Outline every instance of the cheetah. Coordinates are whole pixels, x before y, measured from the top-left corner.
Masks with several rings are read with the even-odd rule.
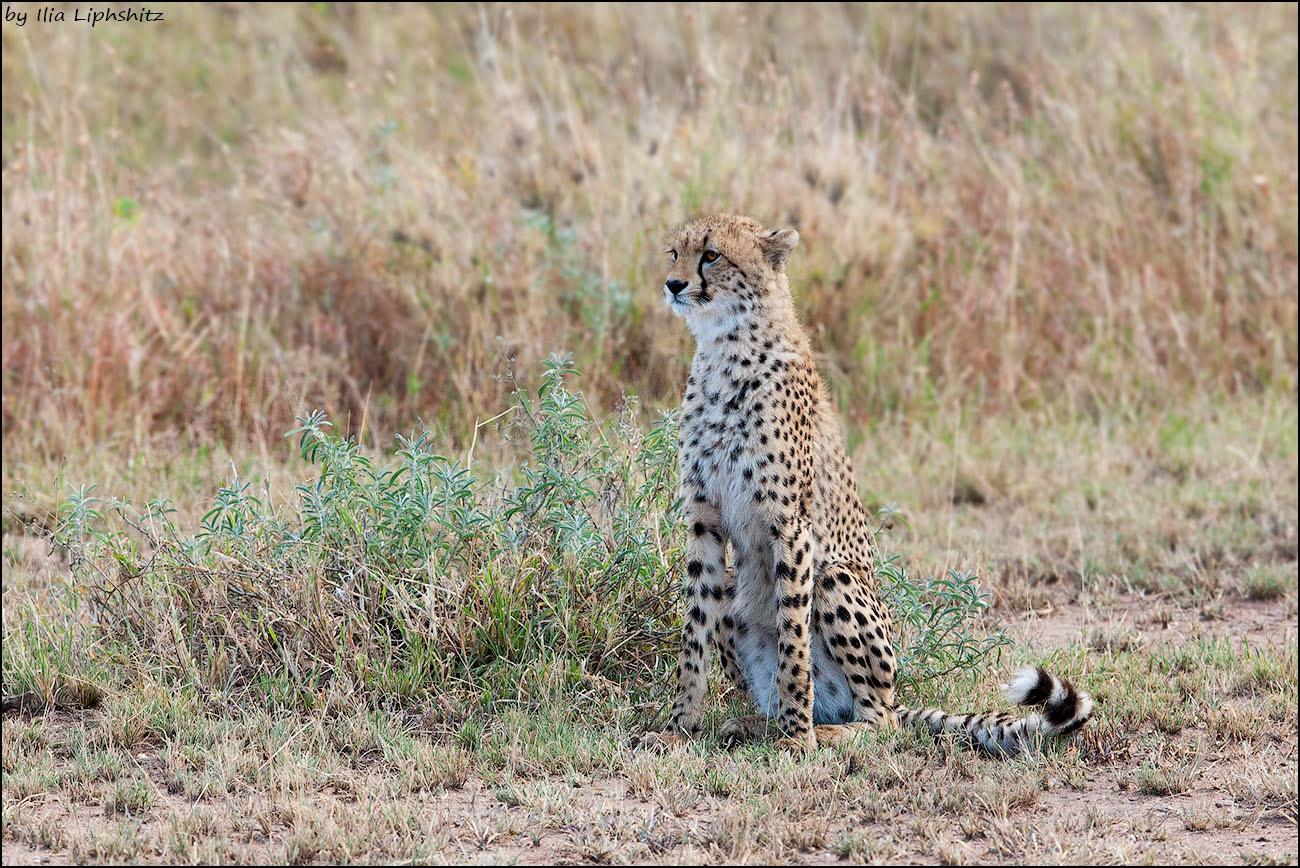
[[[879,597],[868,521],[840,435],[837,416],[814,363],[810,342],[796,315],[784,266],[800,239],[795,229],[769,230],[751,218],[720,214],[691,221],[668,234],[666,245],[671,264],[662,290],[669,308],[686,322],[697,343],[680,412],[679,461],[687,533],[686,598],[675,699],[661,743],[679,742],[701,730],[711,652],[717,648],[726,676],[746,693],[762,713],[726,721],[721,732],[728,741],[759,737],[774,727],[781,747],[795,751],[837,743],[878,725],[914,725],[955,734],[988,751],[1012,755],[1036,733],[1063,737],[1085,724],[1093,708],[1089,696],[1039,667],[1023,667],[1003,689],[1012,703],[1042,708],[1021,718],[1005,714],[951,714],[935,709],[910,709],[896,703],[890,614]]]

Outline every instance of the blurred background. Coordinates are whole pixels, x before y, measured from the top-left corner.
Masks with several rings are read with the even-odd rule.
[[[1045,409],[1064,418],[1157,417],[1192,400],[1294,402],[1297,354],[1297,13],[1294,4],[767,6],[310,4],[166,6],[164,23],[3,25],[3,431],[5,462],[57,463],[97,448],[115,456],[225,447],[289,455],[281,436],[308,408],[320,408],[369,446],[424,424],[449,448],[465,449],[478,423],[505,408],[512,373],[535,382],[539,358],[572,350],[587,400],[610,412],[630,393],[652,408],[677,404],[691,338],[660,302],[664,228],[715,207],[798,228],[804,241],[789,265],[794,292],[854,441],[884,420],[1007,417]]]

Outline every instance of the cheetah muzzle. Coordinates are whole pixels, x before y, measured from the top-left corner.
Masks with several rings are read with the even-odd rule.
[[[664,744],[699,733],[713,648],[717,649],[727,677],[750,697],[762,714],[727,721],[720,734],[731,741],[775,733],[784,747],[797,749],[839,742],[869,727],[900,722],[956,734],[989,751],[1012,755],[1035,734],[1065,736],[1086,723],[1093,706],[1088,696],[1037,666],[1021,669],[1004,688],[1009,701],[1038,709],[1020,718],[1007,714],[951,714],[935,709],[911,710],[896,703],[890,615],[878,594],[869,524],[841,439],[837,417],[792,302],[784,264],[799,241],[794,229],[769,230],[745,216],[715,215],[690,222],[670,233],[666,241],[671,264],[663,289],[666,303],[687,325],[698,342],[681,408],[679,463],[688,535],[685,616],[669,728],[657,738]]]

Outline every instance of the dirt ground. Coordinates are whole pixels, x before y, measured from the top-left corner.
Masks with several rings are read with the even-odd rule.
[[[513,790],[471,768],[458,785],[419,790],[399,805],[412,836],[424,843],[408,853],[415,861],[512,864],[644,862],[670,864],[776,859],[801,864],[852,862],[957,862],[961,863],[1111,861],[1283,864],[1296,862],[1296,732],[1280,730],[1260,740],[1215,739],[1205,723],[1193,721],[1158,745],[1155,752],[1195,756],[1190,783],[1171,793],[1141,782],[1141,769],[1153,759],[1146,740],[1118,731],[1103,698],[1089,728],[1063,753],[1017,763],[1015,774],[1037,778],[1028,790],[998,771],[999,763],[944,744],[927,752],[884,744],[862,751],[820,751],[812,762],[828,768],[834,787],[861,777],[876,754],[878,786],[845,786],[844,798],[818,797],[815,811],[797,810],[798,781],[783,795],[778,780],[745,792],[676,787],[671,773],[647,784],[648,770],[672,759],[629,752],[608,774],[600,770],[532,777]],[[192,799],[174,793],[161,751],[143,748],[128,759],[155,791],[149,808],[138,816],[109,813],[93,791],[32,793],[5,807],[4,864],[55,864],[119,861],[166,862],[205,853],[238,861],[388,860],[403,850],[370,849],[367,842],[303,847],[302,832],[325,822],[348,824],[386,810],[384,769],[322,787],[306,799],[313,820],[286,810],[274,793],[235,793]],[[1181,607],[1165,599],[1125,595],[1101,605],[1061,601],[1009,620],[1011,636],[1042,656],[1072,644],[1088,647],[1093,654],[1175,651],[1192,643],[1228,643],[1235,653],[1272,646],[1295,658],[1297,621],[1293,597],[1266,602],[1227,597],[1200,607]],[[956,769],[964,809],[938,810],[918,797],[917,787],[941,782],[943,769]],[[53,711],[38,721],[48,744],[59,745],[61,733],[87,725],[91,718]],[[1291,788],[1250,797],[1269,771],[1291,778]],[[55,767],[76,761],[63,755]]]

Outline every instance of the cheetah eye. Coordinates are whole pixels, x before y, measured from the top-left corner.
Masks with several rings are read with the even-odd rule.
[[[678,255],[676,251],[671,249],[668,251],[671,256],[673,262],[676,262],[678,258]]]
[[[702,258],[704,263],[711,263],[715,261],[719,258],[719,253],[713,250],[709,250],[704,253]]]

